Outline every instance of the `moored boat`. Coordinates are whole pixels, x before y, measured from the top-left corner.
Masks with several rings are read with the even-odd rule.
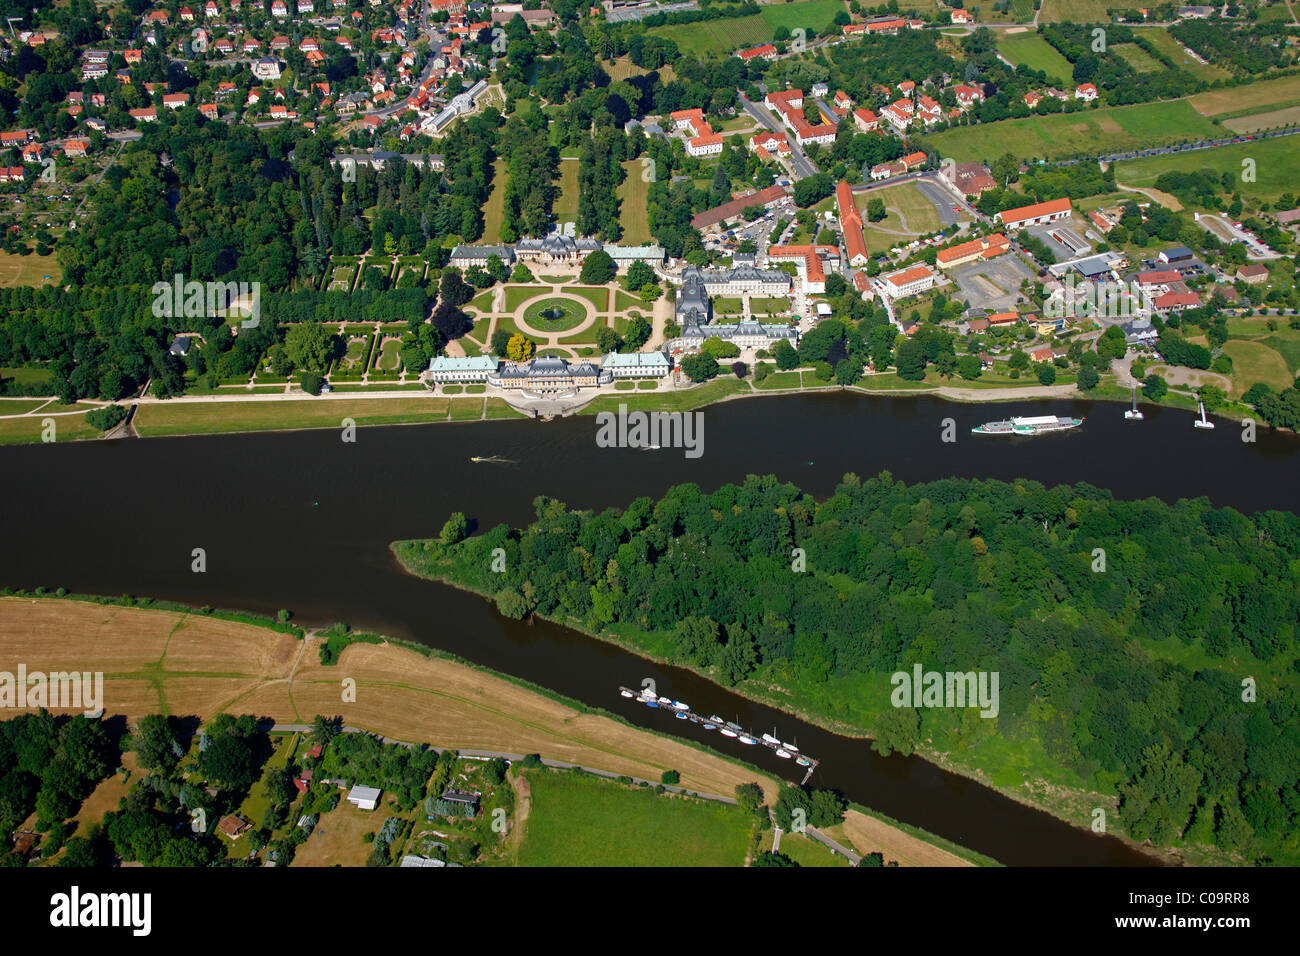
[[[789,759],[793,756],[791,753],[783,748],[777,748],[775,752],[778,757],[785,759]]]
[[[719,728],[720,733],[725,736],[733,738],[738,737],[738,732],[725,725]]]
[[[1067,430],[1078,427],[1083,424],[1084,419],[1061,416],[1019,416],[1006,420],[988,422],[972,428],[972,434],[981,434],[996,435],[1003,434],[1026,435],[1036,435],[1050,432]]]
[[[756,739],[746,734],[741,734],[737,737],[740,743],[748,745],[754,745],[758,743]]]

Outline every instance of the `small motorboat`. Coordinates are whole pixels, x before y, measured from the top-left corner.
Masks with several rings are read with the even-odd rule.
[[[793,753],[798,753],[799,749],[796,745],[788,743],[783,743],[782,745],[784,749],[791,751]]]
[[[690,709],[686,703],[679,701],[673,701],[672,704],[673,707],[678,710],[686,711]]]
[[[726,722],[722,718],[716,715],[711,715],[708,719],[710,722],[716,725],[722,725]]]
[[[777,748],[775,752],[778,757],[785,759],[789,759],[793,756],[791,753],[783,748]]]
[[[673,703],[671,699],[664,696],[659,696],[656,701],[662,706],[671,706]]]
[[[776,736],[765,733],[760,737],[764,743],[775,746],[779,746],[782,742]]]
[[[719,728],[720,733],[725,736],[733,738],[738,737],[738,733],[729,727],[724,725]]]
[[[655,700],[651,700],[647,699],[645,702],[648,707],[659,708],[659,703]]]
[[[738,736],[739,742],[748,745],[755,745],[758,741],[754,738],[746,734],[742,734]]]
[[[632,698],[635,696],[632,691],[623,688],[620,692],[621,696],[625,698]]]
[[[688,715],[684,713],[679,711],[674,714],[676,719],[680,719],[684,720],[688,719]]]
[[[806,767],[811,766],[811,761],[806,758],[807,757],[799,756],[794,759],[798,765]]]
[[[703,729],[710,731],[716,729],[716,725],[711,722],[704,722],[702,725]]]

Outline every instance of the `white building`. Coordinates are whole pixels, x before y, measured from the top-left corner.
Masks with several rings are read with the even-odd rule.
[[[941,276],[928,266],[920,265],[883,275],[880,280],[883,291],[892,298],[901,298],[917,294],[931,288],[942,280]]]
[[[603,356],[601,368],[611,373],[614,379],[665,377],[671,370],[672,364],[665,354],[659,351],[644,353],[611,353]]]
[[[375,811],[383,791],[379,788],[361,785],[354,785],[347,796],[347,801],[362,810]]]
[[[435,383],[446,383],[485,382],[489,375],[496,373],[500,364],[496,358],[484,355],[459,357],[437,356],[432,359],[427,374],[428,379]]]

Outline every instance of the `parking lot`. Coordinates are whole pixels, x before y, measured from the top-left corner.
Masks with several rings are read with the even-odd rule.
[[[959,292],[953,293],[954,297],[967,300],[972,308],[1000,311],[1010,310],[1020,296],[1020,286],[1023,281],[1033,276],[1034,272],[1013,253],[1007,253],[992,260],[975,262],[949,270],[949,274],[958,286]]]

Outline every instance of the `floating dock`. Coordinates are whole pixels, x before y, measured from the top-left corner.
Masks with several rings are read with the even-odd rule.
[[[771,734],[755,734],[744,729],[739,725],[716,716],[705,717],[692,711],[685,703],[669,698],[651,694],[646,691],[620,686],[619,691],[623,698],[630,699],[649,707],[666,711],[675,717],[701,726],[706,730],[715,730],[724,736],[733,738],[746,745],[762,745],[807,770],[800,783],[805,785],[819,765],[818,760],[800,751],[797,746],[783,742]]]

